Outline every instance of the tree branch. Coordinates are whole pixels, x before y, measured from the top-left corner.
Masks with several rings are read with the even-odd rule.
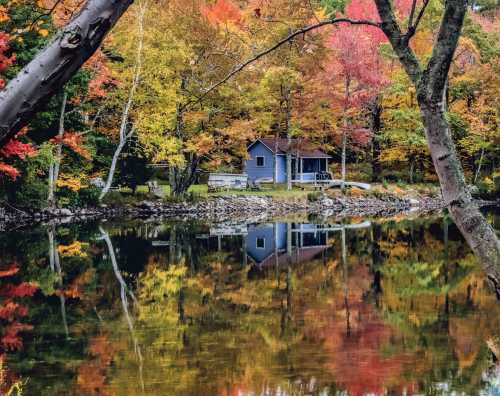
[[[55,36],[15,78],[10,81],[5,89],[0,92],[0,148],[13,137],[31,118],[79,69],[85,62],[97,49],[108,32],[134,0],[88,0],[82,10],[64,27]]]
[[[414,24],[413,25],[409,24],[408,30],[407,34],[408,40],[414,35],[417,29],[421,19],[423,16],[425,12],[427,6],[430,0],[424,0],[423,3],[422,8],[421,8],[417,17]]]
[[[347,23],[353,25],[368,25],[380,28],[380,24],[376,22],[368,20],[359,20],[347,18],[333,18],[316,23],[296,30],[285,37],[272,46],[260,52],[235,68],[221,80],[206,90],[198,100],[203,99],[208,94],[229,80],[248,66],[274,51],[297,36],[298,36],[328,25],[332,25],[340,23]]]
[[[413,24],[414,12],[415,14],[417,0],[413,0],[411,9],[408,22],[408,31],[409,31]]]
[[[426,94],[431,102],[436,103],[443,101],[443,95],[449,70],[457,47],[467,7],[467,0],[447,0],[445,3],[445,9],[440,28],[432,53],[431,57],[424,72],[423,81],[428,88]]]
[[[381,28],[389,40],[394,50],[408,75],[414,84],[417,86],[422,75],[422,68],[415,54],[408,44],[409,37],[407,35],[403,34],[397,22],[391,5],[390,0],[374,0],[376,4],[378,12],[382,22],[381,24]]]

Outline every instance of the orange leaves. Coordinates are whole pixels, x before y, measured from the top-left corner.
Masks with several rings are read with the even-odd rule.
[[[241,21],[241,13],[238,7],[233,4],[230,0],[218,0],[215,4],[211,6],[203,6],[201,10],[202,14],[206,17],[211,24],[215,25],[232,23],[238,25]]]
[[[83,145],[83,139],[82,134],[73,132],[65,132],[62,136],[58,136],[50,140],[55,143],[60,143],[66,146],[76,153],[88,160],[90,160],[91,156],[87,149]]]
[[[86,68],[91,70],[94,76],[94,77],[88,84],[88,94],[91,99],[101,99],[107,96],[110,88],[118,85],[118,82],[112,77],[108,66],[106,57],[101,50],[98,50],[89,60],[85,65]]]
[[[13,262],[8,268],[1,270],[0,271],[0,278],[14,275],[15,274],[19,271],[19,268]]]
[[[10,165],[0,162],[0,176],[5,175],[11,179],[11,180],[15,180],[20,174],[20,173],[17,169]]]

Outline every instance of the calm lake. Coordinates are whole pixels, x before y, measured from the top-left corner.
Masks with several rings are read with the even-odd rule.
[[[319,223],[314,220],[257,224],[214,225],[192,222],[107,222],[46,227],[1,234],[0,239],[0,376],[0,395],[20,380],[24,395],[440,395],[500,395],[500,304],[488,289],[481,269],[452,222],[441,217],[411,219],[395,218],[388,220],[351,219],[342,223]],[[500,217],[490,212],[489,219],[499,230]]]

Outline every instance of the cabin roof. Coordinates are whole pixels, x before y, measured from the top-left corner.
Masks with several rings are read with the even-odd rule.
[[[299,157],[316,158],[331,158],[331,156],[325,153],[310,143],[302,140],[296,139],[291,139],[291,143],[289,146],[287,138],[279,138],[269,137],[267,138],[259,138],[248,147],[249,150],[255,143],[260,142],[266,146],[273,154],[285,154],[290,153],[294,155],[298,154]]]

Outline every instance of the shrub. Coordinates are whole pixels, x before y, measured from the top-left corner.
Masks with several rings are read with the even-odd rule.
[[[311,192],[307,194],[307,200],[310,202],[315,202],[321,199],[322,193],[317,191],[313,192]]]

